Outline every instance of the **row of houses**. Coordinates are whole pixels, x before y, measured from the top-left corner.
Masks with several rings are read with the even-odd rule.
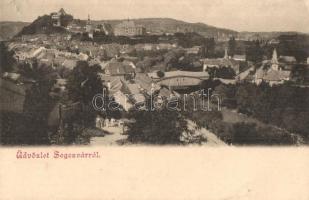
[[[235,55],[232,57],[228,56],[227,49],[225,49],[225,54],[223,58],[208,58],[200,59],[200,60],[203,64],[203,71],[207,71],[210,67],[211,68],[230,67],[235,71],[236,75],[240,73],[242,71],[241,66],[242,61],[243,63],[246,62],[246,56],[244,55]]]
[[[52,48],[46,48],[43,46],[33,45],[29,45],[23,43],[19,44],[16,44],[10,47],[15,52],[14,56],[18,62],[30,62],[35,59],[40,64],[44,64],[48,66],[57,67],[58,67],[62,66],[72,70],[76,65],[77,62],[82,60],[86,62],[89,58],[88,54],[80,53],[78,54],[66,51],[62,51]]]
[[[253,64],[245,60],[245,56],[241,55],[236,55],[230,58],[227,54],[227,50],[225,51],[225,55],[223,58],[205,59],[199,59],[203,64],[203,71],[208,71],[209,68],[214,68],[229,67],[233,69],[236,73],[235,82],[240,81],[248,81],[256,84],[260,84],[262,82],[266,82],[272,85],[281,84],[287,81],[291,81],[293,79],[292,72],[296,65],[301,65],[305,66],[305,70],[309,70],[309,58],[307,59],[307,63],[298,63],[294,56],[288,56],[284,55],[278,56],[276,49],[273,50],[272,60],[265,60],[261,63]]]
[[[128,60],[122,61],[113,60],[106,63],[103,67],[103,73],[99,74],[103,82],[103,83],[107,85],[109,91],[109,95],[113,96],[116,102],[120,105],[127,111],[135,105],[139,104],[143,105],[147,97],[156,91],[160,95],[165,99],[168,99],[177,94],[171,90],[163,84],[159,83],[147,74],[138,72],[133,62],[127,61]]]

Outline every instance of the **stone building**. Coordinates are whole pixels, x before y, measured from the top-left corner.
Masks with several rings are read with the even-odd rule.
[[[67,14],[62,7],[58,12],[55,12],[51,13],[51,15],[53,26],[61,26],[61,17],[67,15]]]
[[[284,70],[284,66],[283,68],[282,65],[284,63],[280,63],[278,60],[278,57],[276,49],[274,49],[273,53],[272,58],[269,64],[270,64],[270,68],[268,69],[264,69],[264,66],[263,66],[258,69],[257,70],[255,74],[255,81],[253,81],[257,84],[259,84],[263,81],[268,83],[272,86],[273,85],[281,84],[285,82],[285,81],[289,81],[291,78],[291,71],[288,70]]]
[[[135,21],[126,20],[121,23],[116,25],[114,28],[114,34],[117,36],[132,36],[145,35],[146,33],[146,28],[140,25],[137,25],[133,22]]]
[[[88,33],[92,33],[94,30],[92,23],[90,19],[90,15],[88,15],[88,19],[86,25],[86,32]]]

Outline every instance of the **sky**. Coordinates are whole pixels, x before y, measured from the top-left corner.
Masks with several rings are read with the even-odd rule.
[[[91,19],[97,20],[110,19],[123,19],[163,17],[172,18],[189,22],[200,22],[219,27],[226,28],[238,31],[296,31],[309,33],[309,0],[0,0],[0,21],[22,21],[31,22],[39,16],[53,12],[63,8],[75,18],[84,19],[90,14]]]

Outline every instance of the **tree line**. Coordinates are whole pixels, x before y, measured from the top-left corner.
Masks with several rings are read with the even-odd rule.
[[[249,83],[241,83],[243,84],[231,85],[227,85],[221,84],[215,88],[215,92],[222,95],[223,100],[222,102],[224,106],[232,109],[236,109],[240,112],[253,117],[265,123],[277,126],[285,129],[293,133],[299,134],[306,138],[309,136],[309,96],[309,88],[305,87],[303,88],[294,86],[288,83],[280,85],[276,85],[271,87],[266,83],[262,83],[261,85],[257,85]]]

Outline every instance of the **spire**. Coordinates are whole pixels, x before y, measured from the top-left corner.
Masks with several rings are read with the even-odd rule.
[[[66,13],[62,7],[58,12],[60,15],[66,15]]]
[[[87,24],[90,25],[91,23],[90,15],[88,13],[88,17]]]
[[[278,60],[277,53],[276,49],[274,49],[271,62],[271,68],[274,70],[278,71],[279,69],[279,64]]]
[[[271,63],[274,64],[278,64],[278,60],[276,48],[275,48],[273,52]]]
[[[228,59],[228,55],[227,48],[225,48],[225,52],[224,59]]]

